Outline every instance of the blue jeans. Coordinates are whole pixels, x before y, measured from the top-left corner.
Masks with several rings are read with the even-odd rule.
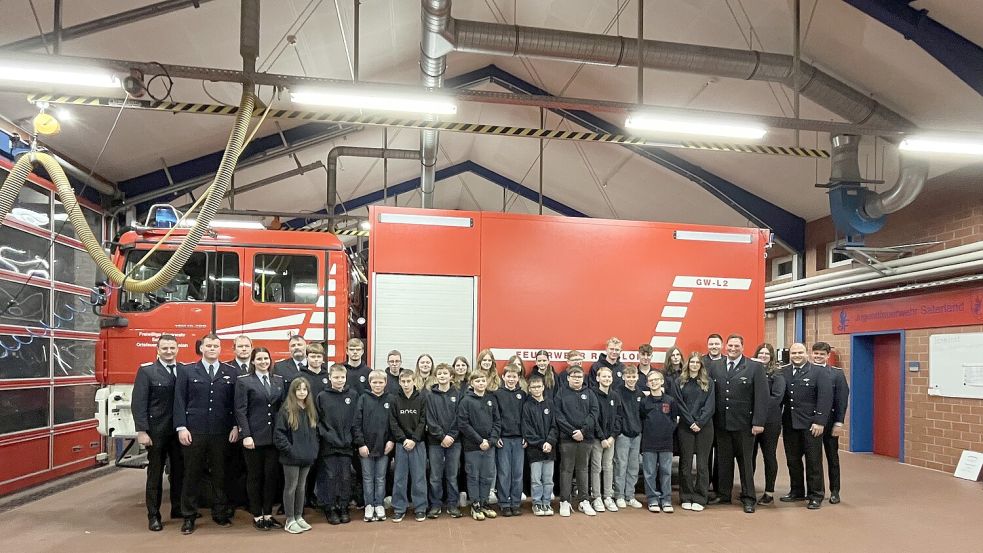
[[[530,473],[532,500],[533,504],[542,507],[546,507],[550,505],[554,487],[553,480],[554,460],[540,461],[531,463],[530,468]]]
[[[640,435],[632,438],[622,435],[616,436],[614,451],[614,498],[628,500],[634,497],[640,461]]]
[[[648,505],[667,506],[671,504],[671,475],[673,454],[671,450],[666,452],[642,452],[643,471]],[[661,492],[658,490],[666,490]]]
[[[486,452],[480,450],[464,452],[467,482],[467,490],[469,499],[473,505],[478,504],[486,507],[491,489],[493,476],[495,472],[495,453],[493,448],[489,448]]]
[[[386,475],[389,459],[386,455],[375,457],[359,457],[362,469],[363,498],[366,506],[382,506],[384,501],[385,493]]]
[[[458,474],[460,470],[461,452],[461,446],[459,442],[455,442],[451,447],[445,448],[439,444],[428,445],[428,453],[430,469],[429,490],[430,508],[437,509],[446,506],[447,508],[456,507],[459,501]]]
[[[393,487],[392,502],[394,514],[402,514],[406,511],[408,502],[407,493],[407,484],[409,484],[415,513],[425,513],[427,508],[427,488],[425,443],[419,442],[413,449],[408,451],[400,443],[395,446],[394,481]]]
[[[503,447],[496,449],[496,454],[498,502],[502,507],[508,507],[519,508],[521,500],[523,475],[524,451],[522,444],[522,438],[516,437],[512,438],[502,438]]]

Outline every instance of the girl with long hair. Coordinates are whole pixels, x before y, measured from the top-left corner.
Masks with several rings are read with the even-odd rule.
[[[692,352],[687,361],[686,370],[682,372],[677,381],[680,408],[680,418],[676,430],[680,452],[680,499],[683,510],[702,511],[708,500],[709,474],[709,458],[713,443],[713,417],[715,410],[715,394],[714,383],[710,378],[706,367],[699,352]],[[693,460],[695,454],[696,460],[696,475],[693,474]]]
[[[763,432],[755,436],[753,457],[755,470],[757,466],[758,450],[762,453],[765,475],[765,490],[758,503],[762,505],[767,505],[773,503],[774,490],[778,471],[777,449],[779,439],[782,429],[782,416],[781,405],[785,393],[786,383],[778,362],[774,347],[768,343],[761,343],[755,351],[755,356],[765,367],[769,386],[768,413],[765,423]]]
[[[317,431],[318,415],[313,399],[310,395],[308,381],[303,378],[297,378],[291,382],[287,396],[278,414],[274,434],[274,442],[280,453],[279,461],[283,467],[285,485],[283,493],[283,505],[287,518],[284,528],[288,533],[297,534],[311,529],[310,525],[303,519],[303,512],[307,474],[317,458],[319,450],[319,440]]]

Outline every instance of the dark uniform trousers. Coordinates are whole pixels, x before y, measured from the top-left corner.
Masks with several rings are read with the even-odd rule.
[[[183,447],[185,470],[181,499],[181,508],[185,519],[196,516],[202,481],[207,469],[211,475],[212,489],[211,507],[212,517],[221,518],[227,515],[227,496],[224,488],[226,459],[231,445],[228,440],[228,433],[216,434],[197,433],[192,433],[192,444]]]
[[[832,435],[833,426],[831,423],[824,431],[822,438],[822,444],[826,459],[828,471],[829,485],[829,489],[831,493],[840,493],[840,481],[841,477],[839,453],[839,437]]]
[[[150,435],[153,445],[147,447],[147,460],[148,458],[146,489],[146,503],[149,517],[159,517],[162,500],[162,482],[165,464],[170,464],[168,478],[171,509],[171,518],[178,518],[182,516],[181,499],[184,471],[184,461],[179,440],[176,433]]]
[[[754,423],[763,424],[767,408],[768,385],[764,367],[757,361],[741,357],[732,369],[728,369],[728,358],[712,361],[710,374],[715,383],[716,410],[715,415],[716,461],[718,471],[717,496],[724,502],[730,502],[733,488],[735,459],[740,472],[741,492],[741,503],[753,505],[756,501],[753,468],[754,461],[753,450],[755,438],[751,430]]]
[[[768,494],[773,494],[777,477],[778,469],[777,451],[778,443],[782,430],[782,425],[780,421],[777,422],[769,422],[765,424],[763,432],[755,437],[753,450],[754,466],[755,473],[757,469],[757,455],[759,448],[762,453],[765,477],[765,487],[764,492]]]
[[[248,497],[246,485],[246,468],[245,449],[242,445],[242,438],[238,442],[230,445],[225,468],[225,488],[230,508],[244,508],[248,506]],[[240,376],[248,374],[248,364],[241,364],[236,358],[225,364],[233,368],[236,374]]]
[[[823,438],[811,436],[810,426],[820,420],[818,424],[825,425],[832,402],[832,385],[826,368],[807,363],[796,370],[790,364],[783,368],[786,384],[786,394],[783,416],[784,445],[790,478],[790,495],[822,500],[825,494],[822,460]]]

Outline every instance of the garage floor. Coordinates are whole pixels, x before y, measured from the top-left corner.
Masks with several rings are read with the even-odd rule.
[[[843,504],[825,505],[819,512],[806,511],[803,503],[776,505],[745,516],[738,506],[712,507],[699,514],[678,510],[673,514],[653,514],[643,510],[604,513],[590,520],[578,513],[569,519],[534,517],[527,511],[522,518],[501,519],[478,523],[467,518],[417,522],[408,517],[399,525],[390,522],[366,524],[359,519],[346,526],[329,527],[321,516],[308,513],[315,530],[296,537],[282,532],[260,533],[251,528],[248,517],[240,511],[232,528],[224,529],[214,526],[206,515],[193,536],[179,535],[180,521],[167,521],[162,533],[147,532],[143,498],[143,471],[127,469],[0,514],[0,552],[52,552],[159,551],[236,553],[286,551],[289,546],[303,551],[433,553],[457,551],[502,553],[522,550],[603,553],[614,548],[623,551],[769,552],[859,551],[983,551],[983,489],[980,484],[959,480],[945,474],[899,464],[893,460],[877,456],[843,454]],[[780,475],[778,495],[786,492],[787,480]]]

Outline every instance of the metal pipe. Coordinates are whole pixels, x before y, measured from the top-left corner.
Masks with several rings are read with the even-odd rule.
[[[422,30],[420,63],[422,84],[429,89],[441,88],[446,67],[447,42],[442,38],[447,31],[450,22],[451,0],[421,0],[421,10]],[[421,207],[432,208],[435,183],[435,170],[439,140],[439,136],[436,130],[425,129],[420,132],[421,180]],[[427,118],[433,121],[434,115]]]
[[[260,19],[260,0],[241,0],[240,35],[240,54],[243,60],[243,72],[248,79],[256,70],[256,63],[259,53]],[[250,81],[247,85],[253,85]]]
[[[778,332],[783,332],[783,321],[786,310],[804,307],[834,303],[889,294],[895,294],[910,291],[947,286],[959,285],[983,280],[983,274],[973,274],[975,275],[962,276],[913,284],[903,285],[898,287],[860,292],[807,301],[799,301],[788,304],[766,307],[765,312],[775,312],[779,320]]]
[[[319,159],[318,161],[285,171],[230,190],[225,194],[224,199],[234,199],[235,195],[240,195],[286,179],[295,176],[302,175],[310,171],[326,167]],[[182,210],[187,209],[192,204],[188,203],[177,208]],[[235,208],[234,203],[229,207],[234,210]]]
[[[236,215],[245,216],[268,217],[295,218],[301,218],[315,220],[326,220],[335,216],[325,213],[296,212],[282,211],[254,210],[220,209],[215,213],[223,215]]]
[[[168,0],[129,10],[69,27],[61,30],[61,41],[71,40],[120,26],[165,14],[189,7],[197,7],[213,0]],[[2,45],[0,49],[7,50],[28,50],[42,47],[48,41],[54,41],[57,32],[51,32]]]
[[[875,218],[898,211],[911,204],[921,193],[928,179],[929,165],[928,160],[910,156],[901,155],[899,159],[900,173],[894,185],[881,193],[870,195],[865,203],[864,211],[868,217]]]
[[[337,168],[338,158],[343,156],[348,157],[376,158],[389,159],[420,160],[422,153],[418,150],[411,150],[345,146],[336,146],[329,151],[327,158],[327,172],[328,176],[327,193],[327,211],[330,216],[329,221],[333,228],[337,191]]]
[[[359,81],[359,54],[360,32],[360,0],[353,0],[354,3],[353,8],[353,52],[352,56],[353,60],[353,82],[358,83]]]
[[[640,52],[644,48],[644,0],[637,0],[638,4],[637,25],[637,47]],[[644,104],[643,84],[644,66],[640,57],[637,64],[637,103],[640,105]]]
[[[793,47],[793,115],[797,120],[800,115],[800,86],[801,38],[801,0],[794,0],[793,15],[793,38],[794,42]],[[795,133],[795,144],[798,148],[800,138],[798,130]]]
[[[52,52],[56,55],[60,55],[63,38],[63,28],[62,24],[63,20],[63,0],[55,0],[54,5],[54,18],[53,22],[54,44]]]

